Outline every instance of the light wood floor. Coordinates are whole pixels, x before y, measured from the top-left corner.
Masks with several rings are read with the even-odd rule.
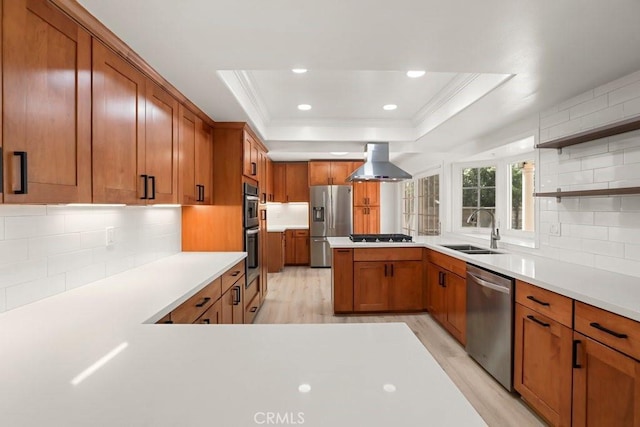
[[[463,348],[440,327],[428,314],[381,316],[334,316],[331,307],[331,278],[330,269],[313,269],[305,267],[286,267],[282,273],[268,274],[269,293],[260,311],[256,316],[255,323],[341,323],[404,322],[409,326],[483,418],[489,426],[545,426],[517,397],[510,394],[467,355]]]

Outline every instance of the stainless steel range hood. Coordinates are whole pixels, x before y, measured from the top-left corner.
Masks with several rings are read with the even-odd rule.
[[[413,178],[412,176],[389,161],[389,147],[387,142],[379,142],[375,143],[371,142],[366,144],[365,153],[365,163],[348,177],[346,181],[365,181],[394,182]]]

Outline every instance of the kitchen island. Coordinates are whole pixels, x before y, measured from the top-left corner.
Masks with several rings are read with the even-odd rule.
[[[253,426],[280,419],[280,424],[351,426],[423,425],[454,426],[485,425],[482,419],[405,324],[285,325],[169,325],[153,324],[245,257],[244,253],[181,253],[8,312],[0,314],[0,410],[3,425],[113,426],[118,425],[188,426],[193,425]]]

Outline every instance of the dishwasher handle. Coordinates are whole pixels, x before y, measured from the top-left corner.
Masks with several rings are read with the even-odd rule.
[[[506,287],[495,284],[482,279],[468,272],[467,277],[476,283],[484,287],[486,287],[499,292],[507,294],[510,294],[510,289]]]

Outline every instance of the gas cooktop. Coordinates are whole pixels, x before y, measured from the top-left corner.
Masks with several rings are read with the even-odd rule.
[[[412,242],[412,237],[408,235],[402,234],[350,234],[350,239],[355,242]]]

